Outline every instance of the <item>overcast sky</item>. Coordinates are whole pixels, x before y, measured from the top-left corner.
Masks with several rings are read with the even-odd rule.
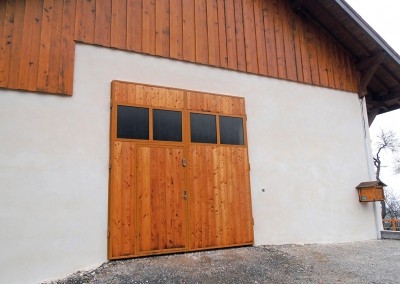
[[[369,25],[400,55],[400,0],[346,0]],[[380,115],[375,119],[370,129],[372,141],[375,137],[380,129],[384,129],[391,130],[397,133],[397,134],[400,139],[400,110],[390,112]],[[382,169],[381,179],[391,188],[393,188],[400,196],[400,175],[395,176],[392,174],[393,170],[389,167]],[[388,166],[390,163],[391,157],[390,153],[384,157]]]

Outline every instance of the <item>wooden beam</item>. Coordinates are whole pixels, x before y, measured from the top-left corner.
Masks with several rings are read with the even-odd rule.
[[[369,125],[370,127],[376,117],[379,113],[381,108],[380,107],[376,107],[374,108],[369,111],[368,112],[368,119]]]
[[[385,54],[385,52],[377,52],[377,53],[373,55],[370,57],[366,58],[359,62],[355,65],[357,70],[360,71],[364,71],[364,69],[367,69],[370,65],[375,63],[378,59],[380,57],[384,56]]]
[[[387,107],[387,106],[383,101],[369,100],[368,103],[369,106],[371,106],[371,108],[380,107]]]
[[[308,0],[292,0],[291,2],[290,0],[290,5],[293,10],[298,11],[302,10],[302,6],[308,2],[310,1]]]
[[[395,101],[400,101],[400,86],[393,89],[392,89],[387,93],[381,93],[376,96],[375,95],[373,100],[377,101],[381,101],[386,103],[397,102]]]
[[[361,98],[367,95],[367,87],[371,79],[375,73],[380,64],[384,61],[386,57],[386,53],[382,52],[379,52],[371,57],[364,60],[360,62],[356,65],[358,71],[360,71],[362,75],[361,78],[360,82],[360,86],[359,97]]]

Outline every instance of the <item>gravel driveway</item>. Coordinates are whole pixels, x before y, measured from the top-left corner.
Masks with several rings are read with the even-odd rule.
[[[52,283],[147,283],[400,283],[400,241],[390,240],[376,240],[339,244],[293,245],[246,247],[162,256],[149,257],[119,261],[107,262],[97,269],[89,272],[79,272],[67,278]]]

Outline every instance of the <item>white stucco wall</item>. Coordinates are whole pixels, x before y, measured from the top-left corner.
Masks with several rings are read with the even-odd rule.
[[[255,240],[256,245],[264,244],[342,242],[376,238],[373,204],[360,204],[354,187],[361,181],[369,180],[366,152],[359,100],[355,94],[171,60],[81,44],[76,45],[74,97],[66,97],[0,89],[0,183],[1,187],[0,206],[0,283],[35,283],[42,280],[61,277],[80,269],[90,268],[106,261],[106,242],[108,179],[110,82],[115,79],[246,97],[247,123],[250,161]]]

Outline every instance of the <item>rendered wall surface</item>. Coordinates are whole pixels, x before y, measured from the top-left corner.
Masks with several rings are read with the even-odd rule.
[[[74,97],[52,96],[0,89],[0,134],[0,182],[1,186],[0,213],[1,283],[36,283],[43,280],[62,277],[77,270],[93,267],[106,261],[110,88],[113,79],[246,97],[247,122],[255,239],[256,245],[268,244],[342,242],[376,238],[373,204],[359,204],[355,186],[369,177],[362,124],[360,102],[355,94],[198,65],[82,44],[76,44]]]

